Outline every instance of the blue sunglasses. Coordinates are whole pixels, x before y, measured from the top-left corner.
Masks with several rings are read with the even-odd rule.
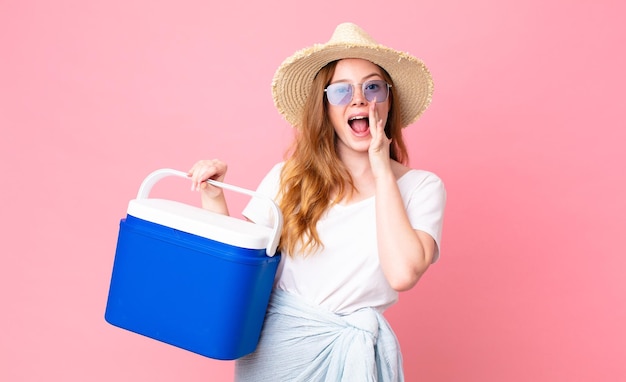
[[[330,104],[337,106],[343,106],[350,103],[354,94],[354,85],[346,82],[341,82],[328,85],[324,90]],[[391,86],[386,81],[380,80],[372,80],[360,84],[362,87],[362,93],[368,102],[383,102],[387,100]]]

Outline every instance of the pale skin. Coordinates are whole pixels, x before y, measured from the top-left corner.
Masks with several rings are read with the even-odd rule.
[[[383,79],[379,67],[369,61],[360,59],[343,59],[337,63],[331,83],[346,82],[355,84],[353,98],[349,104],[341,106],[329,105],[329,116],[338,138],[337,149],[340,158],[350,172],[357,190],[349,198],[340,203],[349,204],[375,196],[376,222],[379,259],[382,270],[391,287],[398,291],[406,291],[413,287],[432,262],[436,244],[431,236],[423,231],[415,230],[411,227],[397,183],[398,178],[405,174],[409,168],[389,158],[389,153],[391,140],[386,137],[384,129],[391,102],[389,98],[383,102],[368,102],[362,93],[360,84],[371,79]],[[202,207],[218,213],[228,214],[228,210],[222,190],[203,182],[208,179],[223,180],[227,170],[227,165],[219,159],[198,161],[189,171],[193,190],[201,191]],[[367,116],[369,121],[369,130],[358,133],[353,130],[348,121],[355,116]]]

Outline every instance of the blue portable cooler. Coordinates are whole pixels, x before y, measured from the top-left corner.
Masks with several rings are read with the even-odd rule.
[[[147,198],[151,188],[158,180],[171,175],[187,178],[186,173],[169,169],[161,169],[150,174],[142,183],[137,198],[129,202],[126,218],[121,220],[105,315],[105,320],[115,326],[215,359],[232,360],[252,352],[256,348],[280,257],[276,250],[283,222],[281,212],[272,200],[252,191],[210,180],[212,185],[266,199],[274,215],[274,226],[270,228],[239,219],[210,212],[201,208],[170,200]]]

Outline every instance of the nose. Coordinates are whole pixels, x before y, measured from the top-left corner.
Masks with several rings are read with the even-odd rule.
[[[367,100],[364,94],[362,87],[353,85],[353,91],[352,104],[355,105],[363,105],[367,103]]]

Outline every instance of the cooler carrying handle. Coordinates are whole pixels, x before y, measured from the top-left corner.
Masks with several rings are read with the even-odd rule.
[[[275,254],[279,241],[283,223],[283,217],[281,211],[273,200],[265,195],[243,188],[214,180],[208,178],[207,182],[214,186],[230,190],[268,201],[272,209],[275,219],[274,225],[272,229],[272,233],[266,249],[266,254],[271,257]],[[137,195],[137,199],[147,199],[152,187],[160,180],[169,176],[177,176],[189,179],[187,173],[178,170],[167,168],[155,170],[145,178],[140,187]]]

